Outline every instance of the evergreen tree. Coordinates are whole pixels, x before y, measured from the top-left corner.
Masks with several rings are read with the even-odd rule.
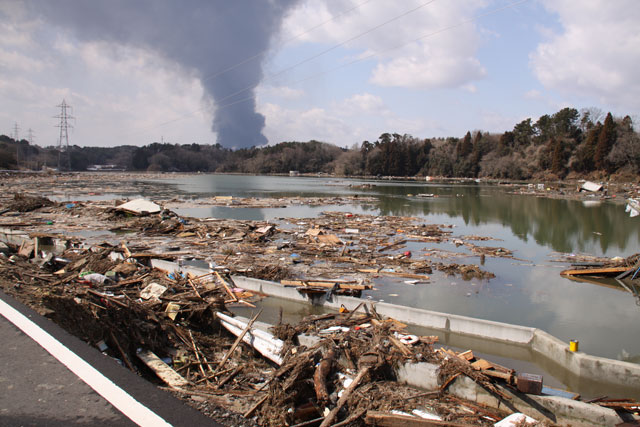
[[[565,167],[565,161],[564,156],[563,143],[561,139],[553,139],[552,141],[553,150],[551,167],[551,171],[558,175],[563,175]]]
[[[576,152],[575,160],[571,167],[578,172],[590,172],[594,170],[595,166],[594,160],[596,148],[599,136],[602,129],[602,125],[599,121],[597,124],[591,126],[589,130],[587,131],[585,140],[582,145],[581,144]]]
[[[608,164],[607,157],[616,139],[616,134],[615,125],[611,113],[609,112],[606,117],[604,124],[600,132],[596,146],[594,159],[595,167],[600,170],[607,170],[609,165]]]
[[[472,139],[470,132],[468,131],[462,141],[458,141],[456,148],[456,156],[459,158],[463,158],[470,154],[473,148]]]

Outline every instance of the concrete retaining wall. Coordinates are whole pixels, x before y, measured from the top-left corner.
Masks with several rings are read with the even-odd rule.
[[[552,360],[577,376],[587,378],[591,380],[606,383],[616,384],[631,388],[640,388],[640,365],[633,363],[599,357],[579,352],[571,352],[566,344],[557,338],[542,330],[535,329],[532,345],[532,349],[536,352]]]
[[[627,362],[593,356],[579,352],[571,353],[566,343],[542,330],[503,323],[385,303],[372,303],[379,314],[390,317],[402,322],[448,332],[452,332],[497,341],[527,346],[544,358],[550,359],[575,375],[588,378],[592,381],[622,386],[630,388],[640,388],[640,365]],[[288,300],[318,304],[335,309],[343,305],[351,311],[365,300],[353,297],[333,296],[328,300],[323,296],[311,298],[291,287],[285,287],[278,283],[239,276],[233,276],[233,280],[239,287]],[[168,271],[179,269],[176,263],[159,260],[152,260],[152,266]],[[197,275],[207,274],[206,269],[185,266],[182,270]]]

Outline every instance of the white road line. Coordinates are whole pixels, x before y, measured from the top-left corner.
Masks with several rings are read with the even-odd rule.
[[[29,336],[94,390],[135,423],[141,426],[172,426],[168,422],[139,402],[93,367],[21,313],[0,299],[0,313],[11,322]]]

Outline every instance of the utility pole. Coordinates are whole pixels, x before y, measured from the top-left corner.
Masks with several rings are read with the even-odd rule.
[[[74,118],[70,113],[71,106],[67,104],[65,100],[63,99],[62,103],[57,106],[60,110],[60,114],[53,117],[60,119],[60,123],[56,127],[60,127],[60,132],[58,144],[58,171],[66,170],[70,170],[69,140],[68,129],[74,127],[68,121]],[[64,150],[65,155],[62,154]]]
[[[34,132],[30,127],[28,130],[28,138],[27,140],[29,144],[28,150],[25,157],[25,163],[27,168],[30,169],[34,169],[29,164],[30,162],[29,155],[34,142]]]
[[[17,122],[15,122],[14,127],[14,140],[16,143],[16,160],[17,168],[19,169],[20,148],[19,137],[19,127]]]

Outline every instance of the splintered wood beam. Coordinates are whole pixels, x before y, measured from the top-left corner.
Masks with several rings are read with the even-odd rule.
[[[152,351],[144,350],[137,353],[138,358],[146,365],[155,372],[158,377],[171,387],[180,387],[188,385],[190,381],[188,381],[165,363],[156,355]]]
[[[343,391],[342,395],[338,401],[335,408],[333,408],[320,425],[320,427],[327,427],[332,424],[341,408],[345,404],[352,393],[362,380],[369,371],[370,367],[366,365],[366,367],[361,368],[357,375],[349,386]]]

